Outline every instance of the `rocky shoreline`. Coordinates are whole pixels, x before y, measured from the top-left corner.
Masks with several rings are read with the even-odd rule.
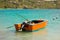
[[[46,1],[34,0],[36,1],[32,0],[0,0],[0,8],[15,8],[28,9],[32,9],[35,8],[37,9],[41,8],[39,9],[43,8],[43,9],[47,8],[51,9],[49,8],[54,9],[52,8],[56,9],[55,8],[59,9],[60,7],[60,2],[58,1]]]

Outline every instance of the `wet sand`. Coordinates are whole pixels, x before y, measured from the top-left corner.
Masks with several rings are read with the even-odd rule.
[[[0,29],[0,40],[46,40],[47,38],[46,39],[47,33],[47,29],[45,27],[43,30],[32,32],[24,32],[20,31],[22,32],[18,32],[11,30],[6,31],[8,30],[6,29],[2,31]]]

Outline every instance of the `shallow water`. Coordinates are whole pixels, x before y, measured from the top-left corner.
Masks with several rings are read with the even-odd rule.
[[[0,9],[0,40],[60,40],[60,9],[39,9],[41,10],[37,9],[36,10],[34,9],[30,10],[32,9],[24,9],[18,10],[20,9],[14,10],[16,9],[12,10],[14,9],[2,9],[4,10]],[[15,31],[14,24],[21,23],[26,20],[20,16],[17,15],[21,15],[30,20],[35,19],[44,19],[48,20],[48,25],[46,26],[47,27],[34,32],[17,32]],[[6,28],[10,26],[13,26],[13,27],[8,29]]]

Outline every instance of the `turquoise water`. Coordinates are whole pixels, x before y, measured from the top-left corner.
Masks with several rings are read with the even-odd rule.
[[[0,40],[60,40],[60,9],[16,9],[18,10],[14,9],[0,9]],[[30,20],[37,19],[44,19],[48,20],[48,25],[45,27],[47,28],[45,28],[42,30],[41,30],[34,32],[15,32],[14,24],[21,23],[26,20],[24,18],[26,18]],[[10,26],[14,26],[13,27],[8,29],[6,28]],[[17,16],[20,15],[24,16],[24,17],[23,19],[21,16]]]

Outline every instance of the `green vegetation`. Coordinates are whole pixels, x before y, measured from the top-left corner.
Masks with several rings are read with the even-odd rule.
[[[29,9],[37,8],[37,9],[41,8],[45,9],[43,8],[60,8],[60,2],[58,1],[47,1],[35,0],[0,0],[0,8],[17,8],[26,9],[30,8]]]

